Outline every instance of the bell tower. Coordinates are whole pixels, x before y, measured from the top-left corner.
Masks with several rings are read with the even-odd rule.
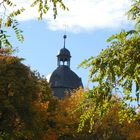
[[[64,41],[64,45],[62,49],[61,48],[57,56],[57,67],[52,73],[48,82],[50,83],[53,93],[53,95],[58,97],[59,98],[63,99],[66,93],[72,93],[70,92],[74,90],[74,89],[78,89],[79,87],[83,87],[82,81],[80,77],[74,72],[70,69],[70,63],[71,55],[69,50],[68,49],[67,50],[65,46],[66,44],[66,40],[67,36],[65,34],[63,37]]]
[[[67,36],[65,35],[63,36],[64,40],[64,46],[60,51],[57,56],[57,63],[58,67],[63,66],[64,65],[69,67],[70,69],[70,59],[71,57],[70,52],[67,48],[66,50],[65,43],[66,45],[66,40]]]

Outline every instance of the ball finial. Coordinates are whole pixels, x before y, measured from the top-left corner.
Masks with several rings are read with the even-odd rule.
[[[68,37],[65,35],[62,37],[65,39]]]

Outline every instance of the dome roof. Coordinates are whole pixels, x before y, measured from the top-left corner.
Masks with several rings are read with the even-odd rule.
[[[73,72],[68,66],[62,65],[63,66],[59,66],[56,70],[55,69],[50,78],[49,84],[50,83],[51,86],[54,90],[54,95],[60,97],[60,98],[64,97],[64,94],[65,90],[70,90],[78,88],[81,86],[83,86],[82,83],[81,78],[77,77],[79,76]]]
[[[79,78],[77,74],[73,72],[70,68],[64,65],[59,67],[55,70],[54,71],[50,77],[50,81],[48,82],[50,82],[52,87],[59,87],[74,88],[79,88],[77,87],[82,86],[81,78]]]
[[[57,56],[66,56],[71,57],[70,52],[68,49],[64,48],[60,49],[60,50]]]

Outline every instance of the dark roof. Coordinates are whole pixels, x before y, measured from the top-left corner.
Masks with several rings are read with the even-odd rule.
[[[68,67],[64,65],[63,65],[59,67],[52,73],[52,74],[50,78],[50,82],[52,87],[59,87],[74,88],[79,88],[77,87],[82,86],[81,80],[82,79],[78,77],[76,73],[75,73]]]
[[[70,52],[68,49],[64,48],[62,48],[58,54],[57,57],[62,56],[71,57]]]
[[[67,90],[72,89],[76,89],[80,87],[81,86],[83,87],[82,83],[81,78],[79,78],[77,74],[72,71],[68,66],[63,65],[58,67],[57,68],[52,74],[50,78],[49,84],[50,83],[53,90],[55,87],[56,93],[54,93],[55,95],[59,97],[59,93],[58,91],[61,87],[61,90],[64,89],[62,90],[69,89]],[[63,92],[63,96],[64,98],[64,94]]]

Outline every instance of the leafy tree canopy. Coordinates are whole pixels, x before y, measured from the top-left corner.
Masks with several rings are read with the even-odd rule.
[[[134,109],[127,105],[123,104],[122,105],[123,100],[117,96],[115,94],[111,99],[110,104],[108,104],[109,109],[106,114],[102,117],[101,116],[100,111],[97,109],[94,112],[90,111],[97,107],[95,102],[90,102],[86,102],[89,104],[83,106],[83,108],[80,108],[81,104],[86,101],[87,101],[85,96],[84,95],[84,90],[80,88],[80,89],[71,92],[71,95],[65,96],[63,100],[59,100],[55,99],[53,103],[49,103],[50,107],[55,105],[55,107],[51,112],[50,110],[48,119],[50,120],[51,124],[45,136],[45,140],[65,140],[63,139],[70,140],[113,140],[111,139],[116,140],[129,139],[131,140],[140,138],[140,133],[139,114],[135,113]],[[91,120],[90,118],[85,122],[84,127],[79,133],[77,132],[78,126],[81,120],[85,119],[85,115],[86,117],[90,116]],[[124,114],[120,112],[125,111]],[[89,114],[92,113],[92,116]],[[80,121],[80,117],[81,115],[81,119]],[[89,130],[90,128],[90,132],[89,134]]]
[[[44,79],[38,75],[36,73],[31,71],[30,68],[21,63],[21,59],[17,58],[18,57],[11,56],[7,53],[9,49],[3,50],[5,49],[0,49],[0,139],[5,140],[15,140],[24,139],[22,140],[29,139],[38,140],[42,138],[45,130],[46,132],[47,130],[47,116],[48,102],[51,96],[51,91],[48,84],[45,79]]]
[[[135,26],[132,30],[126,31],[124,30],[117,34],[111,36],[107,41],[110,43],[108,47],[101,52],[98,56],[89,58],[89,59],[83,61],[80,66],[84,67],[85,68],[90,68],[89,80],[94,84],[93,89],[85,93],[87,100],[85,104],[86,108],[87,111],[81,117],[81,122],[80,127],[84,127],[84,122],[89,119],[91,120],[91,127],[92,127],[94,123],[95,122],[91,119],[94,118],[94,112],[95,112],[99,111],[100,117],[103,117],[110,108],[110,104],[112,104],[111,100],[112,98],[112,94],[116,94],[121,93],[123,100],[122,104],[126,104],[130,102],[135,101],[139,104],[140,88],[140,1],[138,0],[133,0],[133,2],[131,8],[128,12],[128,15],[129,19],[134,21],[135,22]],[[94,103],[95,105],[96,103],[96,108],[91,108],[90,105]],[[120,112],[125,114],[125,110]],[[130,119],[131,121],[131,117],[129,117]]]

